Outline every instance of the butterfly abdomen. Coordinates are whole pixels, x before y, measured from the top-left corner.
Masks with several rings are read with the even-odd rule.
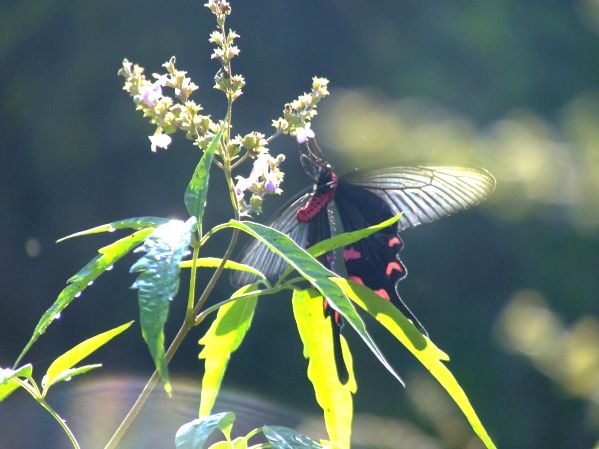
[[[321,176],[316,184],[314,192],[312,196],[306,205],[298,209],[296,215],[297,220],[302,223],[306,223],[312,221],[327,205],[335,196],[338,182],[336,174],[332,170],[327,170]]]

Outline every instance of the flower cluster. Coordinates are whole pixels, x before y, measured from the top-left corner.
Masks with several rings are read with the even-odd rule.
[[[125,59],[121,68],[117,73],[125,79],[124,88],[132,97],[137,109],[142,111],[144,116],[149,118],[151,123],[157,126],[154,135],[150,137],[152,151],[156,151],[158,147],[166,149],[171,141],[169,134],[173,134],[177,129],[186,133],[186,138],[195,142],[200,148],[205,149],[213,137],[218,125],[211,120],[210,115],[201,115],[202,107],[189,98],[198,87],[186,76],[187,72],[178,70],[175,65],[175,58],[173,57],[163,65],[167,73],[153,75],[154,80],[147,79],[142,67]],[[174,96],[172,97],[163,93],[164,88],[172,89]]]
[[[278,133],[294,135],[299,143],[304,143],[309,138],[315,137],[309,122],[318,114],[316,108],[321,99],[329,95],[328,86],[329,81],[324,78],[314,77],[313,79],[311,92],[303,94],[290,103],[285,104],[283,111],[283,117],[273,120],[272,123]]]
[[[279,170],[279,166],[285,159],[284,155],[280,154],[275,158],[266,152],[257,156],[254,161],[250,176],[246,178],[241,176],[236,176],[235,193],[239,207],[239,211],[242,216],[261,213],[263,200],[266,195],[281,194],[282,190],[279,187],[283,180],[284,173]],[[245,199],[246,193],[250,194],[249,204]]]
[[[205,5],[216,18],[217,28],[211,32],[209,40],[214,46],[211,58],[221,64],[214,77],[214,88],[226,94],[228,106],[227,120],[213,121],[209,115],[203,115],[201,106],[189,98],[198,87],[192,82],[185,71],[177,69],[175,57],[163,64],[164,73],[152,75],[151,79],[146,78],[142,67],[125,59],[118,73],[125,81],[123,89],[129,93],[138,108],[157,128],[150,138],[152,151],[162,148],[167,149],[171,141],[171,135],[177,131],[183,131],[188,139],[201,149],[206,150],[219,130],[224,129],[220,144],[216,151],[216,165],[229,172],[228,180],[236,179],[233,187],[239,214],[246,215],[261,213],[263,200],[267,195],[280,194],[284,174],[279,168],[284,159],[284,155],[270,156],[268,145],[276,137],[282,134],[294,136],[300,144],[315,136],[311,126],[311,121],[317,113],[317,105],[328,93],[328,79],[313,77],[311,91],[284,105],[283,116],[272,122],[277,132],[267,139],[264,134],[255,131],[232,138],[232,125],[229,120],[232,103],[242,95],[245,84],[244,76],[233,74],[231,61],[241,53],[235,41],[240,37],[234,30],[225,28],[225,23],[232,10],[228,0],[208,0]],[[249,177],[238,176],[234,178],[229,171],[235,169],[249,158],[254,161]]]
[[[214,78],[215,82],[214,88],[225,93],[230,101],[233,102],[242,95],[242,90],[245,85],[245,78],[241,75],[234,75],[231,71],[231,61],[234,57],[238,56],[240,52],[239,48],[235,45],[235,40],[240,36],[233,30],[225,31],[225,22],[226,16],[230,14],[231,8],[229,4],[226,0],[211,0],[204,5],[216,16],[217,20],[218,29],[211,33],[209,41],[215,45],[211,58],[219,61],[222,67],[219,69]]]

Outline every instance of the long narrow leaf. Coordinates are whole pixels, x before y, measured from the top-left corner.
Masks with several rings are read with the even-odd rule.
[[[242,271],[252,274],[260,278],[265,280],[266,276],[258,270],[248,265],[237,262],[228,259],[225,263],[224,268],[226,269]],[[198,258],[196,261],[196,268],[217,268],[220,266],[222,259],[214,257],[206,257],[202,258]],[[181,261],[180,268],[191,268],[193,263],[192,260]]]
[[[413,324],[394,306],[366,287],[341,278],[332,278],[332,281],[339,285],[351,300],[371,315],[404,345],[430,372],[447,392],[467,418],[473,429],[488,449],[495,449],[496,447],[483,426],[465,393],[453,375],[443,362],[449,360],[448,356],[442,351],[427,337],[421,334]]]
[[[217,148],[225,128],[223,125],[205,151],[196,167],[191,179],[184,194],[184,202],[188,211],[191,216],[196,218],[198,225],[201,229],[204,210],[205,208],[209,182],[210,169],[212,165],[216,148]]]
[[[401,218],[403,214],[398,214],[380,223],[368,227],[353,231],[340,233],[329,238],[318,242],[306,250],[313,256],[316,257],[341,247],[350,245],[394,224]]]
[[[17,365],[23,357],[38,339],[55,320],[59,318],[63,310],[89,286],[105,271],[111,269],[115,263],[139,245],[149,235],[153,232],[154,228],[145,228],[132,234],[98,250],[100,255],[94,258],[77,273],[67,280],[69,285],[63,289],[51,307],[44,313],[34,329],[32,336],[14,364]]]
[[[364,323],[356,312],[353,306],[339,286],[329,279],[329,276],[334,276],[335,274],[323,266],[318,261],[286,235],[272,228],[254,222],[230,220],[227,225],[241,230],[260,240],[269,249],[281,257],[301,275],[325,296],[334,309],[338,311],[358,334],[377,358],[394,377],[403,385],[403,381],[386,359],[374,341],[368,333]]]
[[[140,312],[140,322],[143,336],[159,374],[164,383],[165,391],[170,394],[171,388],[168,379],[168,373],[164,354],[164,327],[168,314],[170,302],[178,291],[179,281],[180,262],[185,255],[189,253],[189,247],[191,240],[191,234],[196,222],[195,217],[191,217],[187,222],[173,220],[156,228],[152,234],[144,241],[143,250],[147,253],[134,264],[129,271],[140,273],[131,288],[138,289],[138,297]]]
[[[107,343],[113,338],[121,333],[131,326],[133,320],[122,325],[92,337],[80,343],[64,353],[52,362],[47,371],[42,382],[43,387],[43,391],[42,395],[44,396],[49,388],[61,378],[66,377],[62,374],[71,368],[85,358]]]
[[[105,232],[113,232],[118,229],[129,229],[138,230],[146,228],[153,228],[165,223],[168,222],[168,219],[159,217],[144,216],[146,217],[135,217],[121,220],[105,224],[71,234],[57,240],[57,244],[71,238]]]
[[[351,426],[353,414],[353,405],[352,394],[356,392],[357,387],[354,376],[351,355],[345,339],[341,336],[343,356],[349,373],[349,380],[345,385],[341,384],[337,376],[331,374],[335,369],[335,362],[331,321],[323,312],[323,304],[324,298],[314,289],[308,290],[295,290],[292,301],[294,314],[298,329],[304,348],[304,357],[309,360],[308,369],[308,377],[313,385],[317,401],[324,413],[325,423],[330,440],[336,443],[343,448],[350,448]]]
[[[206,333],[198,342],[204,346],[198,357],[205,360],[205,371],[202,380],[200,407],[200,417],[206,416],[210,414],[220,388],[231,354],[236,351],[242,342],[251,324],[257,301],[257,296],[251,296],[240,300],[227,303],[220,308],[215,319]],[[248,293],[256,289],[252,284],[243,287],[233,294],[232,298]]]

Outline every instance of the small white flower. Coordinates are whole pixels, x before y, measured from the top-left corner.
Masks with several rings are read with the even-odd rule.
[[[156,152],[157,148],[160,148],[167,149],[172,140],[170,136],[166,134],[156,134],[148,137],[151,142],[151,150],[152,152]]]
[[[296,131],[295,136],[298,143],[299,144],[303,144],[307,142],[307,140],[315,137],[314,131],[311,128],[311,124],[307,122],[304,128],[298,128]]]
[[[158,101],[162,96],[162,90],[160,84],[156,83],[154,84],[148,85],[141,88],[139,92],[139,98],[142,103],[149,107],[154,107]]]

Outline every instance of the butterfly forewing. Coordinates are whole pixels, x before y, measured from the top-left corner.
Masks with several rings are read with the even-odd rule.
[[[403,213],[402,217],[398,223],[398,232],[421,224],[429,223],[473,206],[477,204],[493,191],[495,184],[495,180],[491,174],[482,169],[458,167],[392,167],[364,173],[357,172],[341,178],[343,181],[355,186],[361,186],[383,200],[389,207],[393,214]]]

